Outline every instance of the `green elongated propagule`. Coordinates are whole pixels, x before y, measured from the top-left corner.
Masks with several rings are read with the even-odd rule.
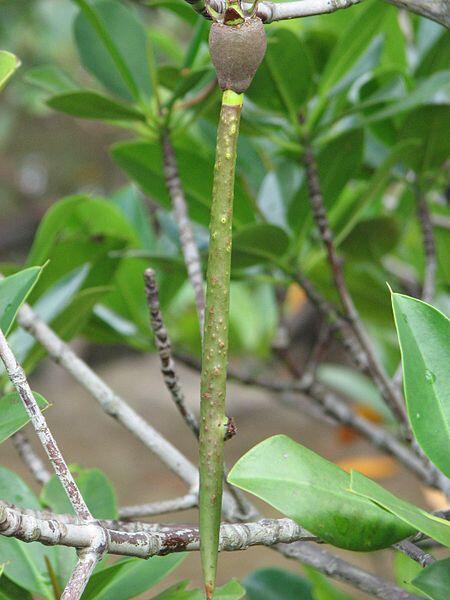
[[[265,54],[266,41],[263,23],[257,18],[236,19],[236,7],[225,11],[223,23],[216,22],[212,24],[209,41],[211,56],[223,94],[218,127],[210,225],[210,236],[207,272],[207,284],[201,379],[201,408],[199,461],[200,481],[199,511],[202,566],[207,600],[211,600],[214,593],[217,566],[224,472],[223,462],[224,439],[227,422],[225,411],[226,383],[228,356],[228,334],[232,232],[235,169],[240,118],[244,94]],[[228,25],[227,14],[231,17]]]

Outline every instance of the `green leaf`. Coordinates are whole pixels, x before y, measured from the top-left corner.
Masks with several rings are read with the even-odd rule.
[[[154,597],[153,600],[204,600],[204,590],[188,590],[187,587],[189,583],[188,581],[182,581],[184,582],[178,583]],[[214,593],[214,600],[239,600],[245,596],[245,590],[238,581],[232,580],[223,586],[216,589]]]
[[[423,510],[403,500],[398,498],[379,485],[363,475],[355,471],[352,471],[350,481],[350,491],[356,495],[371,501],[376,505],[391,513],[416,530],[420,531],[444,545],[450,548],[450,523]]]
[[[383,400],[379,391],[369,378],[354,369],[338,364],[324,363],[319,366],[317,373],[318,381],[342,395],[346,396],[354,402],[361,405],[368,406],[384,417],[387,422],[393,422],[393,416]]]
[[[256,570],[246,577],[243,583],[245,588],[248,600],[281,600],[314,600],[311,585],[308,581],[288,571],[276,568],[265,568]]]
[[[309,580],[313,585],[312,596],[313,594],[313,600],[352,600],[352,598],[346,593],[332,584],[325,575],[313,568],[305,565],[303,565],[303,569],[307,575]]]
[[[254,224],[239,229],[233,238],[232,263],[233,267],[245,267],[282,258],[289,246],[289,238],[285,231],[279,227],[271,224]]]
[[[33,593],[41,595],[48,599],[53,600],[53,595],[46,574],[45,556],[53,557],[53,548],[47,548],[38,542],[28,543],[21,542],[13,538],[2,537],[0,539],[0,563],[5,563],[5,573],[10,580],[17,585]],[[27,485],[12,471],[0,466],[0,496],[3,501],[34,510],[41,510],[41,506],[37,499]]]
[[[410,583],[413,578],[423,570],[420,564],[401,552],[395,552],[394,556],[393,565],[394,573],[397,584],[412,593],[416,593],[418,591]]]
[[[36,284],[42,272],[42,267],[33,267],[23,270],[0,281],[0,328],[5,335],[8,335],[18,311],[29,295]]]
[[[14,55],[6,51],[0,51],[0,90],[5,86],[7,82],[13,74],[19,67],[20,63],[19,59]]]
[[[377,2],[372,2],[360,9],[356,18],[350,19],[347,27],[340,37],[338,42],[334,47],[325,69],[321,75],[318,93],[322,98],[326,98],[326,96],[336,83],[340,81],[368,47],[375,35],[379,33],[381,23],[385,17],[385,7]]]
[[[449,78],[450,76],[450,71],[438,71],[429,77],[418,82],[415,88],[400,101],[395,101],[388,106],[374,113],[363,122],[370,123],[386,119],[416,108],[420,106],[429,104],[431,105],[438,104],[440,98],[442,103],[443,98],[448,97],[450,90]]]
[[[356,177],[362,160],[364,137],[362,129],[345,133],[327,144],[317,155],[317,162],[318,172],[321,184],[321,189],[327,209],[331,210],[342,191],[351,178]],[[306,181],[304,181],[300,189],[291,202],[288,213],[289,225],[294,232],[301,230],[303,235],[312,228],[312,220]]]
[[[145,250],[151,252],[155,250],[157,241],[155,232],[152,229],[150,216],[146,206],[143,201],[141,195],[133,185],[129,185],[119,190],[112,196],[111,201],[115,206],[119,208],[124,215],[134,228],[138,235],[141,247]]]
[[[387,547],[413,533],[412,527],[405,526],[401,521],[367,501],[355,502],[349,490],[350,477],[345,471],[284,435],[277,435],[262,442],[253,448],[236,463],[228,477],[230,483],[255,495],[264,500],[326,542],[342,548],[360,551],[369,551]]]
[[[65,198],[56,203],[48,210],[37,231],[28,259],[28,264],[38,263],[47,260],[56,246],[65,242],[82,240],[88,250],[87,257],[92,256],[94,247],[101,247],[102,240],[106,237],[117,238],[125,243],[137,241],[136,233],[130,224],[116,207],[106,200],[80,195]],[[72,266],[67,258],[67,247],[64,253],[66,266],[70,266],[65,272],[72,270],[76,265]],[[55,276],[55,261],[52,255],[52,268],[48,270]],[[88,247],[87,242],[94,242],[91,248]],[[81,264],[87,263],[86,258]]]
[[[403,124],[399,134],[400,138],[405,139],[411,138],[419,141],[420,145],[420,151],[411,150],[405,154],[404,160],[408,166],[415,170],[417,174],[424,175],[428,169],[439,169],[443,163],[447,160],[450,154],[450,136],[442,135],[442,131],[447,131],[450,127],[450,105],[431,105],[421,107],[415,110],[408,115]],[[447,77],[450,81],[450,71],[447,71]]]
[[[425,594],[431,600],[448,600],[448,598],[450,587],[450,558],[446,558],[430,565],[419,573],[413,580],[412,583],[416,588]]]
[[[78,467],[72,467],[71,469],[80,490],[87,504],[94,517],[98,519],[116,519],[118,515],[116,494],[111,483],[104,473],[98,469],[82,469]],[[41,502],[50,508],[53,512],[65,514],[74,514],[73,509],[61,484],[55,474],[44,486],[41,493]]]
[[[149,97],[152,89],[147,57],[147,35],[144,27],[132,11],[116,0],[95,0],[89,4],[86,0],[73,0],[80,8],[82,12],[75,20],[74,27],[75,39],[83,65],[108,89],[125,100],[139,99],[142,95]]]
[[[83,595],[81,600],[128,600],[147,591],[162,580],[182,562],[187,555],[183,553],[175,553],[167,556],[155,556],[145,561],[138,558],[131,558],[119,561],[113,565],[102,570],[92,576]]]
[[[142,190],[165,208],[170,209],[171,204],[163,175],[163,164],[160,144],[152,143],[138,140],[130,142],[121,142],[113,146],[111,153],[114,160]],[[213,167],[213,155],[206,159],[198,153],[194,145],[188,150],[181,148],[176,149],[178,167],[189,207],[189,214],[192,219],[206,226],[209,222],[209,213],[211,198]],[[233,219],[236,226],[255,221],[252,199],[242,184],[237,178],[235,190],[235,196],[240,199],[235,206]]]
[[[27,82],[41,88],[47,92],[55,94],[60,94],[76,90],[78,86],[65,72],[55,65],[44,65],[42,66],[34,67],[26,72],[24,79]]]
[[[312,85],[312,61],[307,47],[299,37],[291,30],[284,28],[274,29],[268,37],[268,46],[264,61],[259,68],[249,89],[246,93],[251,100],[266,110],[270,110],[283,113],[287,113],[297,121],[298,112],[307,99]],[[295,76],[293,76],[292,65],[295,65]]]
[[[446,316],[433,307],[417,299],[394,293],[391,298],[402,357],[404,385],[408,415],[415,437],[429,459],[446,475],[450,477],[450,380],[449,375],[450,353],[450,321]]]
[[[46,103],[49,107],[59,111],[79,118],[94,119],[113,121],[117,120],[124,121],[145,121],[145,117],[141,112],[111,99],[96,92],[80,90],[66,93],[51,97]]]
[[[342,250],[351,255],[354,260],[369,261],[375,261],[391,251],[395,248],[399,241],[401,233],[400,227],[396,219],[390,216],[380,216],[361,220],[348,235],[341,245]]]
[[[15,392],[11,392],[0,398],[0,444],[27,424],[30,420],[19,394]],[[39,394],[33,392],[34,397],[40,409],[44,410],[50,405],[45,398]]]
[[[22,587],[20,587],[7,577],[3,573],[0,579],[0,600],[32,600],[31,594]]]

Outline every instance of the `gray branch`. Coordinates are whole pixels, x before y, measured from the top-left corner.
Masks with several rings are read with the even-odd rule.
[[[34,450],[26,436],[22,431],[18,431],[10,438],[17,452],[29,470],[33,477],[39,485],[43,485],[48,482],[51,476],[50,472],[47,469],[43,462]]]
[[[265,23],[330,13],[353,6],[363,0],[295,0],[297,1],[276,3],[263,1],[258,4],[257,14]],[[399,8],[415,13],[435,21],[446,27],[450,27],[450,12],[448,0],[387,0],[392,4]],[[205,8],[205,0],[186,0],[198,13],[208,18]],[[210,4],[217,12],[224,12],[225,0],[211,0]],[[252,4],[244,3],[244,7],[250,11]]]
[[[65,492],[75,512],[82,521],[91,521],[93,518],[82,496],[55,440],[39,407],[29,385],[24,371],[17,361],[7,342],[6,337],[0,328],[0,356],[10,380],[17,391],[39,439]]]
[[[205,303],[204,283],[202,271],[200,254],[197,246],[188,212],[187,204],[184,191],[181,182],[175,152],[170,139],[170,135],[168,131],[164,129],[161,142],[164,160],[164,173],[166,184],[173,207],[175,220],[177,224],[179,232],[181,246],[189,278],[194,291],[195,299],[200,326],[201,337],[203,338]]]
[[[145,288],[152,329],[154,333],[155,344],[159,355],[164,382],[175,404],[183,418],[197,439],[199,436],[199,428],[197,420],[195,416],[189,409],[186,404],[186,400],[177,375],[176,368],[172,355],[170,338],[164,323],[160,307],[157,283],[153,269],[147,269],[144,274]]]
[[[198,494],[193,492],[180,497],[162,501],[139,505],[123,507],[119,509],[119,515],[121,519],[129,520],[160,515],[187,510],[196,507],[198,502]]]

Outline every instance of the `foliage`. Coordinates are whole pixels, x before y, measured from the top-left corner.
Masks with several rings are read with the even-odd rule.
[[[449,34],[433,22],[409,14],[407,35],[399,21],[396,7],[369,0],[344,12],[268,25],[268,53],[246,97],[237,162],[231,276],[230,353],[260,359],[263,370],[269,362],[280,316],[286,317],[297,271],[301,269],[329,302],[338,302],[324,248],[320,244],[309,207],[307,178],[302,161],[306,141],[315,152],[323,197],[338,252],[343,257],[346,282],[359,313],[375,343],[376,353],[389,375],[394,375],[401,353],[408,420],[421,450],[444,475],[449,476],[449,318],[449,228],[436,224],[436,307],[412,297],[427,268],[416,210],[417,194],[425,198],[434,223],[450,218],[450,209],[444,197],[450,152]],[[193,298],[163,170],[162,132],[170,131],[197,245],[206,265],[214,156],[214,132],[220,103],[206,47],[206,22],[181,2],[152,2],[150,9],[117,0],[76,0],[66,3],[73,18],[74,43],[85,72],[43,62],[15,74],[20,62],[11,52],[0,51],[0,84],[27,86],[45,100],[46,109],[74,117],[99,121],[117,132],[109,157],[131,182],[113,194],[96,198],[82,191],[54,202],[42,219],[25,264],[5,265],[0,283],[0,327],[27,373],[34,371],[46,351],[14,322],[18,311],[26,300],[64,341],[83,336],[94,344],[120,344],[141,351],[153,351],[142,274],[150,264],[156,271],[162,311],[176,347],[200,355],[200,338]],[[387,547],[418,531],[450,548],[449,523],[397,497],[359,473],[348,474],[323,457],[282,435],[261,442],[236,463],[227,481],[254,494],[331,545],[361,552]],[[0,541],[0,598],[56,597],[68,579],[76,558],[74,549],[48,547],[1,536]],[[185,555],[174,554],[145,561],[129,558],[99,564],[82,598],[124,600],[148,591],[180,564]],[[314,570],[301,576],[272,568],[254,571],[243,582],[248,598],[287,598],[293,593],[317,600],[347,597]],[[372,381],[345,365],[320,365],[316,379],[358,407],[368,404],[390,431],[402,434]],[[16,473],[0,468],[0,499],[29,509],[73,513],[56,477],[51,478],[37,497]],[[74,466],[72,472],[95,518],[117,519],[118,509],[114,486],[99,469]],[[443,600],[448,594],[449,563],[447,558],[402,581],[433,600]],[[2,389],[0,401],[0,441],[4,441],[28,423],[28,416],[0,370]],[[162,600],[195,600],[202,595],[183,581],[154,596]],[[243,597],[242,585],[234,581],[217,590],[217,599],[229,600]],[[19,15],[16,8],[9,18],[35,27],[31,10]],[[47,400],[36,394],[39,407],[52,411]],[[386,280],[397,293],[392,293],[393,320]]]

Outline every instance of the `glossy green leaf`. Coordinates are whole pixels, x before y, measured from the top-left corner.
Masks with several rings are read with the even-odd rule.
[[[391,513],[403,521],[404,523],[438,541],[444,545],[450,548],[450,523],[423,510],[397,497],[389,492],[381,486],[358,472],[352,470],[350,480],[350,491],[356,495],[371,501],[376,505]]]
[[[10,78],[19,67],[20,66],[20,62],[17,57],[9,52],[5,51],[0,51],[0,90],[2,89]]]
[[[23,270],[0,281],[0,328],[5,335],[8,334],[18,311],[29,295],[36,284],[42,272],[42,267],[32,267]]]
[[[111,483],[104,473],[98,469],[84,469],[77,467],[72,467],[71,469],[80,490],[90,510],[95,518],[100,519],[114,519],[118,518],[117,501],[115,491]],[[75,514],[69,501],[61,484],[56,476],[52,476],[51,478],[44,486],[41,493],[41,499],[42,503],[49,507],[53,512],[63,514]]]
[[[49,107],[66,114],[81,118],[114,121],[145,121],[145,116],[137,110],[115,101],[96,92],[88,91],[74,91],[51,97],[46,103]]]
[[[0,398],[0,444],[13,434],[18,431],[30,421],[28,414],[18,393],[16,392],[11,392]],[[50,405],[45,398],[39,394],[33,392],[34,397],[40,409],[44,410]]]
[[[450,127],[450,105],[433,105],[420,107],[409,114],[403,124],[399,136],[404,139],[410,138],[418,140],[420,144],[420,151],[416,151],[410,150],[404,157],[406,164],[416,171],[419,175],[424,175],[428,169],[439,169],[450,155],[450,136],[442,135],[442,131],[447,131]],[[450,81],[450,71],[447,71],[447,80]]]
[[[289,571],[276,568],[263,568],[250,573],[243,582],[246,592],[246,596],[248,600],[281,600],[314,600],[312,592],[312,586],[308,581]]]
[[[145,29],[132,10],[116,0],[95,0],[89,3],[85,0],[72,0],[81,8],[81,13],[76,19],[74,25],[75,38],[81,59],[85,67],[108,89],[119,96],[127,100],[138,99],[141,95],[150,96],[152,89],[147,57],[147,35]]]
[[[399,242],[401,233],[400,226],[396,219],[390,216],[380,216],[367,219],[361,220],[348,235],[341,245],[342,250],[348,254],[351,254],[354,260],[369,261],[375,261],[393,250]]]
[[[18,586],[11,580],[2,573],[0,580],[0,600],[32,600],[32,597],[30,593],[22,587]]]
[[[271,259],[275,260],[281,259],[288,249],[289,243],[289,238],[285,231],[277,226],[269,224],[254,224],[240,229],[233,237],[232,264],[233,267],[245,267],[264,262],[270,262]]]
[[[313,586],[312,592],[313,600],[352,600],[352,597],[331,583],[327,577],[312,567],[303,565],[303,569]]]
[[[416,588],[422,592],[431,600],[448,600],[448,598],[450,587],[450,558],[446,558],[430,565],[425,569],[420,571],[420,573],[413,579],[412,583]]]
[[[61,69],[54,65],[43,65],[28,70],[24,78],[27,82],[39,87],[48,92],[55,94],[60,94],[76,90],[78,87],[76,83]]]
[[[187,554],[175,553],[167,556],[156,556],[146,560],[135,558],[124,559],[100,571],[92,576],[82,597],[82,600],[128,600],[147,591],[161,581],[183,561]]]
[[[317,377],[319,381],[339,394],[345,396],[358,404],[370,407],[383,416],[386,421],[393,422],[393,417],[391,412],[387,407],[381,396],[380,392],[369,378],[356,370],[339,364],[324,363],[318,366]]]
[[[415,561],[405,554],[399,551],[394,553],[393,568],[396,582],[400,586],[413,594],[417,592],[416,588],[413,588],[411,581],[423,569],[419,563]]]
[[[450,477],[450,380],[449,375],[450,353],[450,321],[446,316],[433,307],[419,300],[400,294],[392,294],[392,302],[396,326],[401,349],[404,385],[408,415],[415,437],[429,459],[446,475]]]
[[[1,537],[0,539],[0,563],[5,563],[5,574],[16,585],[24,588],[28,591],[42,596],[50,600],[54,598],[46,572],[45,557],[54,557],[53,548],[48,548],[36,542],[30,543],[21,542],[13,538]],[[40,510],[41,506],[31,490],[16,474],[4,467],[0,467],[0,496],[3,501],[34,510]]]
[[[106,200],[80,195],[62,199],[51,207],[41,222],[35,237],[28,259],[28,264],[42,262],[51,256],[52,262],[51,274],[55,277],[55,259],[51,254],[56,245],[73,241],[83,240],[88,251],[86,257],[92,257],[94,247],[100,247],[104,238],[108,237],[123,240],[124,244],[128,242],[137,240],[136,233],[130,224],[116,207]],[[91,249],[85,242],[93,242]],[[84,259],[81,264],[87,263],[88,259]],[[70,264],[66,256],[66,265]],[[68,254],[66,249],[64,254]],[[77,265],[73,265],[71,270]]]
[[[277,112],[286,113],[297,120],[296,115],[307,99],[312,85],[312,62],[308,49],[301,39],[291,30],[284,28],[276,29],[268,35],[268,46],[265,58],[258,70],[247,94],[251,100],[266,110],[272,110]],[[295,71],[293,75],[293,64]]]
[[[111,202],[120,209],[130,223],[131,223],[138,235],[141,247],[150,252],[155,251],[157,242],[155,233],[152,229],[150,216],[141,194],[138,191],[132,184],[117,191],[111,198]]]
[[[429,77],[419,82],[414,89],[401,100],[393,103],[379,111],[374,112],[371,116],[366,119],[366,123],[374,122],[386,119],[416,108],[420,106],[430,104],[430,105],[437,104],[450,94],[449,71],[440,71],[433,74]]]
[[[253,448],[236,463],[228,477],[229,482],[261,498],[323,540],[338,547],[360,551],[370,551],[389,546],[414,532],[414,528],[404,525],[400,520],[363,499],[357,502],[349,491],[350,475],[332,463],[283,435],[277,435],[266,440]]]
[[[188,590],[189,581],[184,581],[173,586],[154,597],[152,600],[204,600],[204,594],[203,590]],[[214,600],[239,600],[244,597],[246,591],[237,580],[233,580],[222,586],[216,589],[214,595]]]
[[[340,37],[338,42],[334,47],[331,55],[321,76],[319,88],[319,94],[324,100],[331,89],[344,77],[370,44],[372,40],[380,31],[380,25],[385,16],[385,7],[379,3],[369,3],[359,9],[357,17],[350,20],[346,28]]]
[[[112,155],[114,160],[141,189],[152,198],[166,208],[171,208],[171,204],[163,175],[163,167],[161,149],[159,144],[141,141],[116,143],[112,148]],[[209,224],[209,210],[211,199],[213,167],[213,156],[208,160],[196,151],[194,146],[189,150],[183,148],[176,148],[176,154],[180,175],[187,198],[190,218],[206,226]],[[238,178],[235,188],[235,194],[238,200],[235,204],[234,215],[234,222],[236,226],[255,221],[252,199]]]
[[[321,189],[327,209],[331,210],[343,189],[352,177],[356,177],[362,161],[364,137],[362,130],[355,130],[344,134],[326,144],[317,155],[317,164],[321,185]],[[304,234],[312,228],[312,218],[306,182],[304,180],[302,185],[291,201],[288,213],[288,219],[290,227],[298,235],[299,228]]]

